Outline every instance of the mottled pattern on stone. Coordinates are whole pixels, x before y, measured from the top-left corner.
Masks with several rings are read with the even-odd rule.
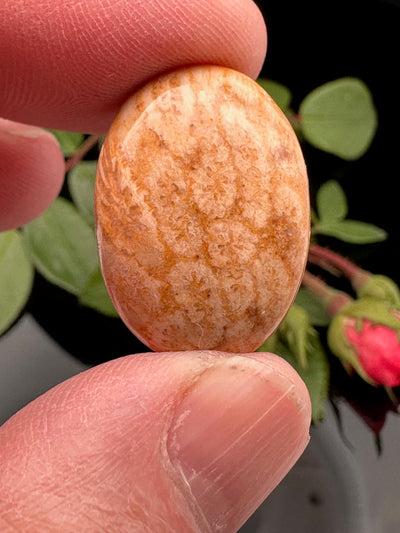
[[[115,120],[106,138],[99,161],[95,200],[97,232],[102,269],[108,291],[122,319],[138,338],[155,351],[215,349],[233,352],[250,352],[256,349],[277,326],[293,301],[302,277],[309,244],[309,201],[306,168],[296,136],[286,118],[268,95],[254,81],[239,73],[222,67],[199,66],[170,73],[150,83],[128,100]]]

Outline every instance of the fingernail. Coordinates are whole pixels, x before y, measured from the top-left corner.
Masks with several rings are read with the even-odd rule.
[[[261,362],[257,353],[257,359],[240,355],[236,355],[217,363],[205,371],[187,393],[177,409],[169,435],[168,448],[170,459],[190,488],[188,492],[191,505],[207,524],[211,531],[226,532],[236,532],[289,471],[304,450],[309,440],[310,408],[308,393],[303,383],[291,367],[275,364],[271,355]]]

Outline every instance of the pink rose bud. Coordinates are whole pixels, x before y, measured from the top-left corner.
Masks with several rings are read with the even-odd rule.
[[[339,358],[347,370],[354,370],[367,381],[375,385],[381,385],[389,387],[395,387],[400,385],[400,311],[391,307],[388,302],[372,298],[362,298],[345,306],[333,319],[328,330],[328,343],[332,352]]]
[[[345,328],[345,334],[348,340],[353,346],[360,363],[367,375],[377,383],[391,387],[395,387],[400,385],[400,352],[399,333],[385,326],[374,324],[368,321],[363,321],[361,331],[358,331],[355,319],[349,319],[349,323]]]

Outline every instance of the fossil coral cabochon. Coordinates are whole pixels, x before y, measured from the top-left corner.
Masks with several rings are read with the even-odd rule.
[[[140,340],[155,351],[215,349],[233,352],[250,352],[259,347],[284,317],[298,290],[307,257],[310,230],[308,180],[302,153],[296,136],[286,117],[260,86],[247,76],[230,69],[214,66],[198,66],[171,72],[147,84],[125,103],[107,134],[99,160],[95,193],[96,228],[103,276],[111,298],[123,321]]]

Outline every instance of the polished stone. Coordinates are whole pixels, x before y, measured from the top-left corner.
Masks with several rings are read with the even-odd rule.
[[[307,256],[310,229],[308,182],[303,156],[295,133],[283,113],[257,83],[238,72],[217,66],[198,66],[169,73],[149,83],[128,100],[116,118],[106,138],[99,161],[95,197],[96,223],[102,270],[109,293],[120,316],[137,337],[154,350],[216,349],[234,352],[250,352],[256,349],[277,326],[292,303],[300,283]]]

